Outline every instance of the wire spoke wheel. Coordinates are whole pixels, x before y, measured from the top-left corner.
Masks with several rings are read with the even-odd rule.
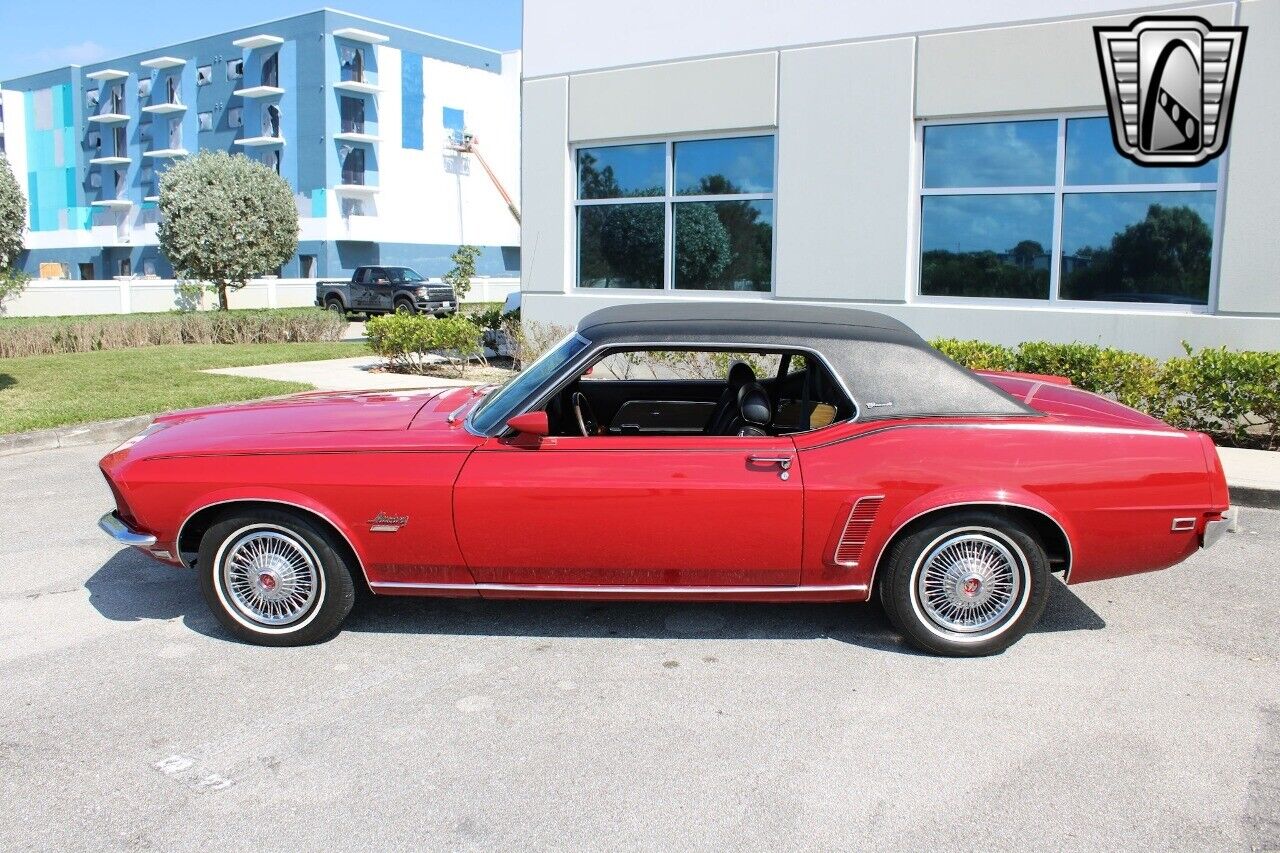
[[[273,627],[287,626],[304,617],[316,602],[320,586],[320,569],[316,558],[310,547],[289,532],[275,528],[257,528],[244,533],[225,548],[220,566],[221,582],[233,606],[245,617],[260,624]]]
[[[942,630],[963,634],[981,634],[1001,624],[1017,606],[1023,590],[1024,562],[1005,542],[985,532],[970,530],[948,535],[925,552],[919,564],[914,592],[925,615]]]

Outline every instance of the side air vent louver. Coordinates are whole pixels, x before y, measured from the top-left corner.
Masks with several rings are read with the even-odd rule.
[[[834,561],[838,566],[853,567],[857,566],[870,530],[883,501],[883,495],[859,498],[853,505],[836,548]]]

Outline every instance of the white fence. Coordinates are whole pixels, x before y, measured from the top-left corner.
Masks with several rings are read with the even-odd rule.
[[[190,307],[178,289],[176,280],[135,278],[118,280],[33,280],[20,296],[4,303],[5,316],[58,316],[92,314],[120,314],[171,311]],[[269,279],[253,280],[243,288],[228,295],[230,308],[302,307],[314,305],[316,279]],[[519,278],[477,278],[472,279],[472,288],[463,302],[500,302],[519,288]],[[198,307],[204,309],[217,307],[216,294],[205,293]]]

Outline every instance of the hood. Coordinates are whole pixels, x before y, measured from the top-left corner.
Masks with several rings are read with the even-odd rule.
[[[983,378],[1042,413],[1073,424],[1082,425],[1176,431],[1171,427],[1157,419],[1108,398],[1073,386],[1068,378],[1032,374],[992,371],[973,371]]]
[[[208,430],[223,436],[236,436],[364,431],[405,430],[424,406],[453,389],[434,388],[402,391],[315,392],[259,401],[221,405],[160,415],[155,420],[168,426],[184,426],[187,435]]]

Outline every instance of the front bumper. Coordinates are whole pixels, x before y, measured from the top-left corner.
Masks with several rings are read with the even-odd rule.
[[[156,537],[133,530],[121,520],[115,510],[105,514],[99,519],[98,526],[112,538],[122,544],[134,547],[149,549],[156,544]]]
[[[1207,549],[1211,547],[1219,541],[1224,533],[1229,529],[1230,521],[1224,512],[1224,517],[1219,519],[1210,520],[1205,523],[1205,527],[1202,539],[1201,547]]]
[[[452,314],[458,312],[458,302],[450,300],[424,300],[418,299],[415,303],[417,309],[421,312],[437,315]]]

